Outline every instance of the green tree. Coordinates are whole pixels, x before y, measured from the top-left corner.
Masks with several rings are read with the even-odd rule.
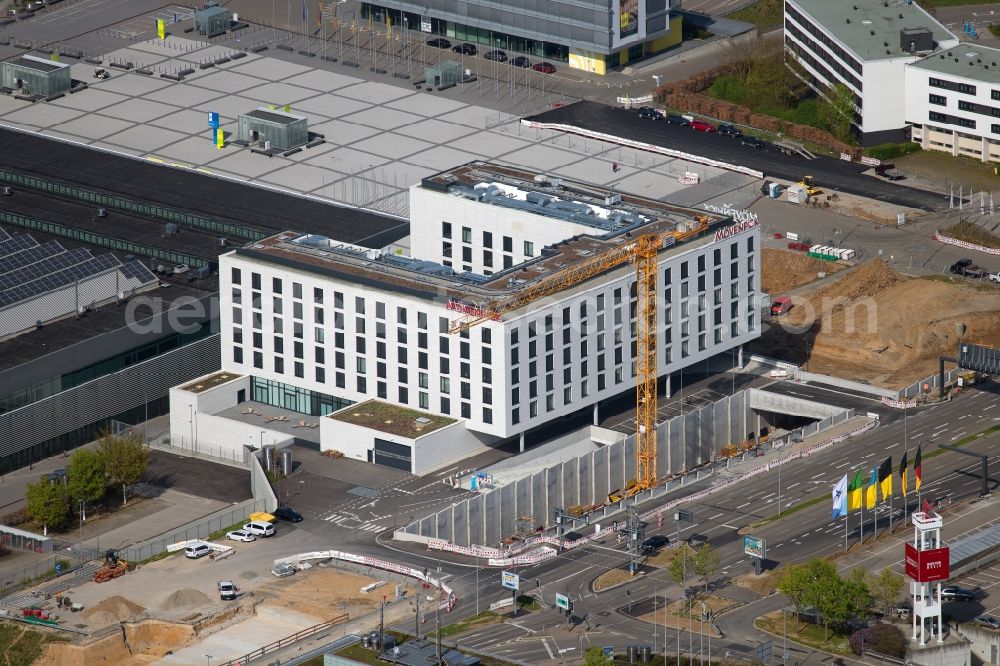
[[[584,666],[610,666],[614,663],[604,653],[602,648],[598,647],[591,647],[586,650],[584,654]]]
[[[824,90],[824,96],[823,113],[826,125],[830,128],[831,133],[845,143],[855,143],[853,126],[857,110],[854,93],[845,85],[840,82]]]
[[[777,584],[777,589],[791,601],[795,609],[797,615],[805,604],[805,599],[809,581],[806,565],[796,564],[787,567],[782,574]]]
[[[142,476],[149,464],[149,450],[139,436],[133,433],[122,436],[115,436],[105,431],[100,438],[98,451],[104,467],[107,482],[112,485],[121,486],[123,499],[123,505],[127,503],[126,491],[128,486],[137,482]]]
[[[709,580],[712,574],[717,571],[720,563],[720,558],[718,552],[708,544],[704,543],[695,554],[694,561],[695,573],[702,578],[705,588],[707,594]]]
[[[669,571],[672,580],[683,587],[688,577],[695,572],[692,554],[689,548],[686,544],[681,544],[677,549],[673,557],[670,562]]]
[[[37,483],[27,485],[26,494],[27,509],[28,513],[33,520],[43,525],[43,534],[47,535],[48,526],[58,527],[65,522],[69,512],[68,500],[64,488],[61,484],[52,484],[47,479],[43,479]]]
[[[903,576],[886,567],[873,577],[869,585],[871,595],[885,614],[889,613],[899,600],[903,591],[905,583]]]
[[[97,452],[87,449],[78,449],[70,458],[67,468],[67,483],[69,494],[74,503],[85,502],[93,502],[103,497],[106,489],[106,477],[102,458]]]
[[[805,592],[803,600],[806,605],[815,608],[823,622],[825,641],[830,619],[847,612],[841,605],[846,602],[842,598],[842,580],[837,573],[835,566],[826,560],[816,558],[808,562],[805,566],[806,571]]]

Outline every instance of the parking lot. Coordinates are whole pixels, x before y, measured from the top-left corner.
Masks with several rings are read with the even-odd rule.
[[[1000,616],[1000,561],[974,572],[962,576],[949,583],[976,592],[975,602],[949,602],[945,604],[946,612],[961,621],[968,621],[979,615],[987,615]]]

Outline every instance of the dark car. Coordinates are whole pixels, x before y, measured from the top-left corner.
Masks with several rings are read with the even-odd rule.
[[[675,114],[667,114],[665,119],[668,124],[674,124],[682,126],[689,126],[689,121],[681,115]]]
[[[511,63],[514,67],[525,68],[530,68],[531,64],[530,60],[524,56],[519,56],[512,59]]]
[[[687,541],[689,545],[694,548],[698,548],[709,543],[709,540],[707,536],[702,534],[694,534],[687,538]]]
[[[741,139],[741,145],[751,148],[756,149],[760,149],[765,147],[765,143],[756,137],[745,135]]]
[[[668,545],[669,540],[666,536],[660,535],[653,535],[642,542],[640,549],[643,554],[651,554]]]
[[[435,38],[427,41],[427,45],[430,46],[442,49],[446,49],[451,48],[451,44],[450,40],[443,38]]]
[[[722,123],[717,126],[717,132],[722,135],[732,136],[737,138],[743,136],[743,134],[738,128],[731,124],[727,123]]]
[[[550,63],[546,62],[541,62],[534,65],[532,69],[539,72],[549,74],[555,73],[556,67]]]
[[[507,54],[501,50],[494,50],[487,52],[483,57],[488,60],[500,62],[507,62],[508,58]]]
[[[638,117],[648,119],[657,119],[661,116],[654,108],[646,106],[643,106],[638,109]]]
[[[463,43],[458,45],[457,45],[452,48],[453,52],[460,53],[464,55],[475,56],[478,51],[476,46],[472,44],[468,43]]]
[[[942,588],[941,593],[942,600],[947,601],[955,601],[970,602],[975,600],[975,592],[956,586],[948,586]]]
[[[303,518],[297,511],[289,507],[278,507],[271,513],[276,517],[283,520],[294,523],[302,522]]]

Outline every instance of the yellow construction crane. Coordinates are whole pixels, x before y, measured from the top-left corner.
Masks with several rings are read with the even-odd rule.
[[[495,300],[452,323],[450,333],[457,333],[516,310],[538,299],[567,289],[626,263],[635,263],[637,276],[636,385],[636,477],[621,491],[615,491],[608,499],[613,502],[655,486],[658,480],[656,419],[657,415],[657,290],[658,253],[665,243],[673,244],[704,231],[708,226],[709,217],[698,215],[694,226],[688,230],[646,234],[638,237],[633,241],[580,261],[553,275],[506,296]]]

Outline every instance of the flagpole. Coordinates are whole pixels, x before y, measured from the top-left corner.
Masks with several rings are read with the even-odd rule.
[[[864,520],[863,516],[864,508],[864,498],[862,498],[862,502],[860,508],[860,535],[859,539],[860,549],[864,550],[863,549],[863,537],[864,533],[863,526],[863,520]]]

